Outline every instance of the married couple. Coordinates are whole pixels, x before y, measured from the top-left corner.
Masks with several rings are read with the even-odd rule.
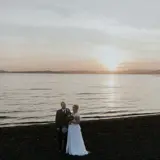
[[[61,102],[61,109],[56,112],[56,120],[55,118],[57,133],[57,138],[59,145],[59,152],[65,153],[74,156],[84,156],[88,154],[88,152],[86,149],[82,135],[81,131],[80,122],[80,115],[78,111],[79,110],[79,106],[78,105],[74,105],[72,109],[74,111],[71,113],[70,109],[66,108],[66,106],[65,102]]]

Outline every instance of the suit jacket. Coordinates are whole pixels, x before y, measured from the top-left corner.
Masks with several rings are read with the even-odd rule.
[[[58,128],[62,128],[63,126],[68,127],[68,125],[69,121],[68,116],[72,114],[71,113],[69,109],[68,108],[64,109],[66,110],[65,114],[62,109],[61,109],[56,112],[56,116],[55,121],[57,129]]]

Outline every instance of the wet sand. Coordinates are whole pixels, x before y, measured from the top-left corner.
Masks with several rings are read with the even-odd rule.
[[[86,145],[91,154],[85,157],[77,158],[79,157],[71,157],[59,155],[57,151],[57,145],[55,128],[55,124],[35,125],[31,126],[0,128],[0,160],[45,160],[74,159],[97,160],[156,160],[160,159],[160,116],[146,116],[144,117],[139,117],[118,119],[106,120],[87,121],[81,123],[81,126]]]

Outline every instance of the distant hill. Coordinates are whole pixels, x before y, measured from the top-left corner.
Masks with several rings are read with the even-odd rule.
[[[157,71],[153,71],[154,74],[160,74],[160,70],[155,70]]]
[[[62,71],[49,71],[51,70],[43,71],[8,71],[0,70],[0,73],[26,73],[41,74],[160,74],[160,70],[153,70],[155,71],[151,70],[127,70],[111,72],[109,71],[64,71],[66,70]]]
[[[0,73],[6,73],[8,71],[0,70]]]

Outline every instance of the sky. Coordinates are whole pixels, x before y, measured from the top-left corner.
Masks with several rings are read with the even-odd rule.
[[[9,70],[89,70],[116,69],[119,65],[123,68],[140,69],[160,69],[160,1],[158,0],[76,0],[4,0],[0,0],[0,69]]]

